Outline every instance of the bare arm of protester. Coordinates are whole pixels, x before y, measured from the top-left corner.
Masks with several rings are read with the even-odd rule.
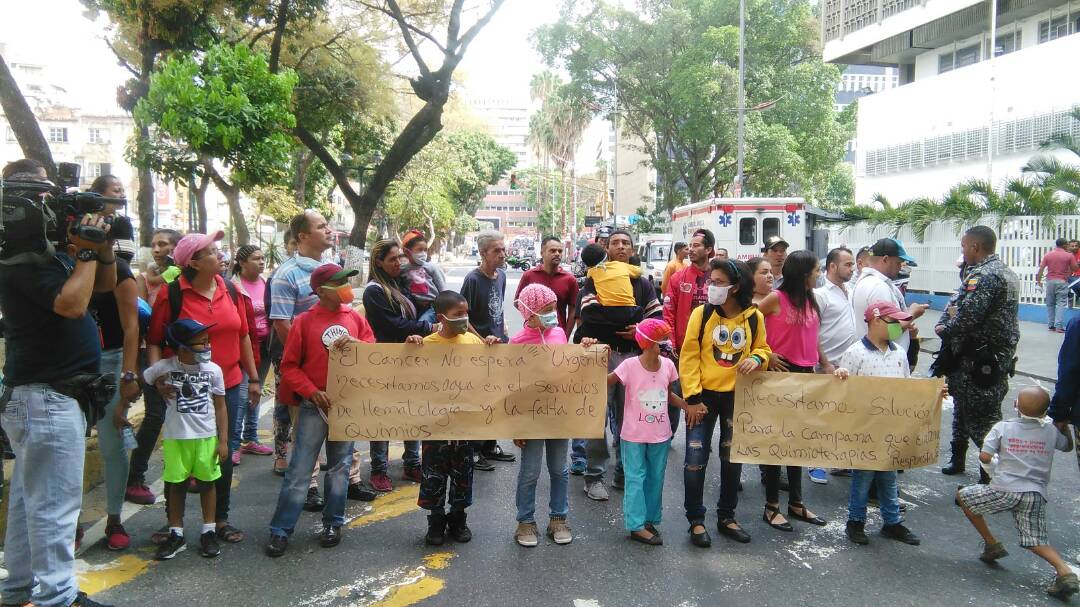
[[[620,382],[619,378],[614,372],[610,372],[607,376],[607,385],[612,386]]]
[[[828,359],[820,342],[818,346],[819,363],[822,369],[824,374],[831,374],[835,369],[835,365],[830,361]]]
[[[216,454],[220,463],[225,461],[229,458],[228,436],[228,416],[224,396],[214,394],[213,396],[218,442],[217,440]]]
[[[117,286],[115,294],[123,335],[122,358],[122,372],[137,370],[137,361],[140,338],[136,289],[135,280],[125,280]],[[138,381],[122,382],[120,388],[122,399],[116,411],[126,415],[127,405],[137,399],[141,391]]]

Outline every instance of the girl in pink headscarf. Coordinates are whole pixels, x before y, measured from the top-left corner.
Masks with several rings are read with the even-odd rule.
[[[513,441],[522,450],[516,491],[517,527],[514,536],[519,546],[534,547],[539,543],[539,534],[535,519],[536,487],[545,453],[550,480],[549,519],[546,534],[555,544],[569,544],[572,540],[572,533],[567,523],[568,505],[568,470],[567,465],[568,439],[533,439]],[[510,339],[510,344],[536,344],[559,345],[567,344],[567,336],[559,325],[555,308],[557,297],[551,288],[534,282],[521,290],[515,303],[524,320],[524,327]],[[581,345],[587,347],[595,345],[597,340],[584,338]]]

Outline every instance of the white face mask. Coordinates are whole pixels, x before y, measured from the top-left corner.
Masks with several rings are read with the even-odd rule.
[[[709,303],[715,306],[723,305],[726,301],[732,285],[723,286],[709,285],[708,288],[707,298]]]
[[[418,252],[413,255],[414,260],[417,264],[421,264],[425,263],[428,259],[427,252]]]

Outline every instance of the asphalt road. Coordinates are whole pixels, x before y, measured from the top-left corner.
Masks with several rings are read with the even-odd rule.
[[[662,547],[651,547],[628,541],[622,522],[619,491],[606,503],[586,499],[581,477],[570,477],[570,521],[575,536],[572,544],[560,547],[545,539],[534,549],[514,544],[516,464],[499,464],[496,472],[475,472],[475,505],[468,510],[474,541],[434,548],[424,545],[425,513],[416,507],[417,485],[400,480],[401,460],[390,463],[397,489],[372,503],[348,502],[348,525],[341,545],[331,550],[318,547],[319,514],[305,513],[286,556],[270,560],[262,551],[281,479],[271,473],[271,458],[247,456],[235,472],[232,523],[249,534],[242,544],[224,546],[221,558],[202,559],[194,547],[168,562],[154,563],[148,537],[164,522],[164,505],[125,508],[126,524],[133,536],[132,549],[123,553],[108,552],[101,543],[86,547],[79,559],[83,588],[105,603],[120,605],[291,605],[307,607],[437,605],[703,606],[708,605],[1042,605],[1054,602],[1042,593],[1053,572],[1038,559],[1017,546],[1011,516],[999,516],[990,523],[1012,552],[998,567],[988,567],[976,559],[982,544],[951,500],[958,481],[975,482],[974,454],[969,454],[969,475],[964,479],[942,476],[937,465],[901,475],[902,498],[908,504],[907,523],[924,541],[916,548],[876,536],[881,519],[871,510],[871,545],[853,546],[843,535],[849,481],[833,476],[827,485],[814,485],[804,478],[804,500],[830,524],[822,529],[799,523],[792,535],[772,530],[760,519],[764,497],[756,469],[746,469],[737,517],[754,539],[749,545],[737,545],[715,535],[711,550],[690,546],[681,505],[684,440],[681,430],[673,443],[667,469]],[[1048,508],[1051,540],[1071,561],[1080,548],[1072,523],[1080,512],[1077,471],[1072,454],[1058,454]],[[710,510],[718,494],[719,468],[715,459],[709,467],[706,502]],[[510,302],[519,273],[512,271],[508,285],[507,324],[512,332],[521,325]],[[197,542],[197,502],[192,495],[188,503],[188,537]],[[548,483],[542,475],[538,492],[538,520],[544,521]],[[1021,379],[1013,385],[1004,408],[1009,414],[1015,390],[1030,381]],[[466,269],[454,269],[449,277],[456,288]],[[263,435],[269,437],[269,407],[264,405]],[[944,413],[942,437],[947,437],[952,411]],[[160,458],[155,458],[150,477],[160,476]],[[401,445],[393,445],[391,455],[400,458]],[[87,502],[101,499],[97,490]]]

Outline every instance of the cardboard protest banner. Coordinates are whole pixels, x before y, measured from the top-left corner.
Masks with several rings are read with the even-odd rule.
[[[731,458],[734,462],[886,471],[921,467],[938,462],[942,379],[900,379],[851,376],[846,381],[827,375],[783,373],[756,373],[748,376],[740,375],[736,380]]]
[[[603,347],[517,345],[373,344],[354,342],[340,350],[331,350],[327,388],[332,405],[328,414],[329,440],[446,440],[582,438],[603,438],[606,415],[608,350]]]

